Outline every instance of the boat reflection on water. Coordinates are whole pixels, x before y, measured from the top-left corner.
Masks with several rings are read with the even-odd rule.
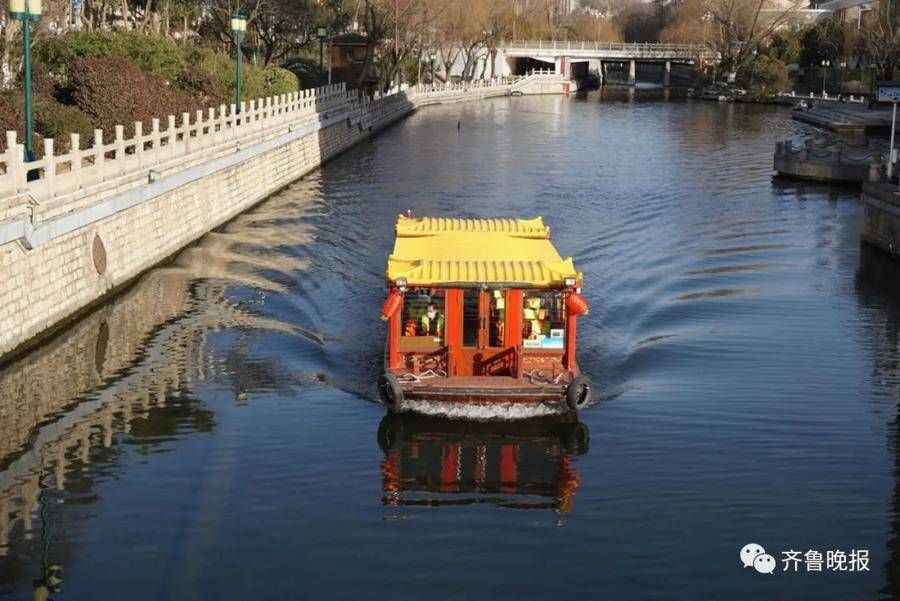
[[[474,504],[492,504],[499,507],[519,509],[551,509],[561,513],[571,513],[580,477],[572,458],[587,453],[589,445],[588,428],[572,414],[504,422],[479,422],[447,419],[406,413],[389,413],[381,421],[378,431],[378,442],[385,456],[382,463],[383,493],[382,501],[385,506],[454,506]]]

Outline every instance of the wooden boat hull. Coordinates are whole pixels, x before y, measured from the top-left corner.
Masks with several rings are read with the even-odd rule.
[[[401,384],[404,400],[410,403],[421,402],[442,402],[468,404],[555,404],[565,406],[565,396],[567,385],[561,384],[553,384],[540,386],[528,385],[511,386],[467,385],[463,382],[436,382],[434,383],[421,383]]]

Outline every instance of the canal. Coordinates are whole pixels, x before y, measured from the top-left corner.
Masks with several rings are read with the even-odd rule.
[[[894,598],[900,588],[900,429],[898,425],[900,269],[859,245],[862,212],[855,191],[772,180],[773,142],[802,131],[782,108],[691,102],[650,92],[578,98],[516,98],[428,108],[350,151],[204,239],[0,371],[0,599],[32,599],[55,589],[54,599],[471,599],[548,599]],[[580,323],[580,365],[597,383],[602,401],[582,412],[579,425],[555,420],[461,426],[446,420],[386,417],[373,392],[383,353],[382,278],[396,214],[409,208],[419,215],[545,216],[558,247],[583,269],[591,314]],[[867,570],[783,570],[782,551],[868,551]],[[779,562],[773,575],[742,567],[738,552],[747,542],[760,544]]]

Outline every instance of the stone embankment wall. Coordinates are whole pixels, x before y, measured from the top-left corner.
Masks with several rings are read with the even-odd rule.
[[[789,138],[788,140],[776,142],[774,161],[774,168],[779,174],[794,178],[825,182],[860,183],[870,181],[879,181],[881,177],[880,170],[884,161],[884,154],[875,148],[848,149],[839,144],[826,147],[815,147],[811,138],[803,146],[795,147]]]
[[[862,239],[894,257],[900,256],[900,192],[893,183],[869,183],[864,185],[862,198],[865,206]]]
[[[216,227],[420,106],[521,93],[561,93],[564,89],[560,76],[540,75],[513,81],[450,86],[437,89],[417,88],[365,100],[337,85],[242,104],[242,110],[224,106],[194,115],[170,116],[164,127],[155,119],[148,133],[136,122],[134,137],[125,140],[123,127],[117,127],[111,142],[105,144],[103,131],[95,131],[95,145],[82,151],[74,135],[68,155],[54,155],[53,140],[45,140],[43,159],[25,165],[23,149],[12,132],[7,134],[7,152],[0,154],[0,361]]]

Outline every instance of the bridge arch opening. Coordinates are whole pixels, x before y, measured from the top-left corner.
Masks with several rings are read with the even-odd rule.
[[[512,75],[525,75],[533,70],[551,70],[555,69],[555,62],[552,60],[543,60],[530,57],[508,57],[507,61]]]

